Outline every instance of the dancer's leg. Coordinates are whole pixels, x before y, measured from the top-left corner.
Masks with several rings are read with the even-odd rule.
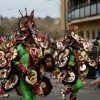
[[[30,87],[25,81],[23,78],[20,78],[18,85],[16,87],[18,91],[19,91],[23,98],[21,99],[24,100],[36,100],[36,96],[33,92]]]

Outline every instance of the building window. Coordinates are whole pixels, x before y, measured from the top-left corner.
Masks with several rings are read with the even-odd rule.
[[[84,37],[84,33],[85,32],[82,31],[78,32],[78,35],[82,37],[83,39]]]
[[[92,39],[95,39],[96,38],[95,31],[96,30],[92,30]]]
[[[71,10],[71,1],[68,1],[68,12],[72,11]]]
[[[89,29],[86,33],[86,36],[89,40],[90,38],[90,34]]]
[[[81,31],[81,36],[84,37],[84,33],[85,32]]]
[[[84,37],[83,31],[79,31],[81,32],[78,32],[78,35],[82,37]]]
[[[78,35],[80,35],[80,32],[78,32]]]

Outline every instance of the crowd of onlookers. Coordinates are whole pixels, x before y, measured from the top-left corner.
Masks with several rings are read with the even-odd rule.
[[[99,77],[100,77],[100,39],[98,37],[93,43],[93,47],[92,48],[89,52],[89,56],[91,56],[94,60],[95,58],[96,63],[97,61],[97,66],[93,68],[94,67],[88,66],[89,70],[89,72],[87,78],[90,78],[95,79]]]

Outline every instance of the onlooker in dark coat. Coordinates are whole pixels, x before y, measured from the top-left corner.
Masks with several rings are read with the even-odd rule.
[[[95,78],[96,78],[100,77],[100,55],[96,60],[97,64],[96,73]]]
[[[93,48],[92,46],[90,53],[89,51],[89,56],[93,58],[94,59],[98,58],[99,56],[99,46],[97,41],[94,41],[93,44]]]
[[[99,56],[99,49],[98,42],[96,41],[93,42],[93,48],[92,46],[90,53],[89,51],[89,56],[94,59],[96,60]],[[89,70],[88,76],[89,78],[93,78],[94,80],[95,76],[97,70],[94,68],[90,66],[88,66]]]

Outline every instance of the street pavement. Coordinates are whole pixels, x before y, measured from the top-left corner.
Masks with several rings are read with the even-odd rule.
[[[89,84],[93,79],[86,79],[87,84],[85,85],[84,86],[82,89],[81,88],[77,97],[77,100],[100,100],[100,90],[98,87],[95,91],[95,89],[98,84],[95,85],[89,89],[87,88]],[[54,87],[52,91],[52,94],[51,92],[48,96],[41,98],[43,97],[38,96],[37,95],[36,100],[61,100],[60,95],[60,89],[66,87],[62,85],[64,84],[62,84],[61,83],[57,85],[57,87]],[[16,94],[15,90],[13,90],[9,92],[9,96],[10,95],[8,98],[0,98],[0,100],[19,100],[22,98]],[[51,82],[52,82],[53,86],[55,86],[54,83],[55,85],[56,79],[52,79],[54,78],[50,77],[50,74],[46,73],[47,74],[45,75],[49,77]],[[66,100],[69,100],[69,95],[67,95],[66,98]]]

